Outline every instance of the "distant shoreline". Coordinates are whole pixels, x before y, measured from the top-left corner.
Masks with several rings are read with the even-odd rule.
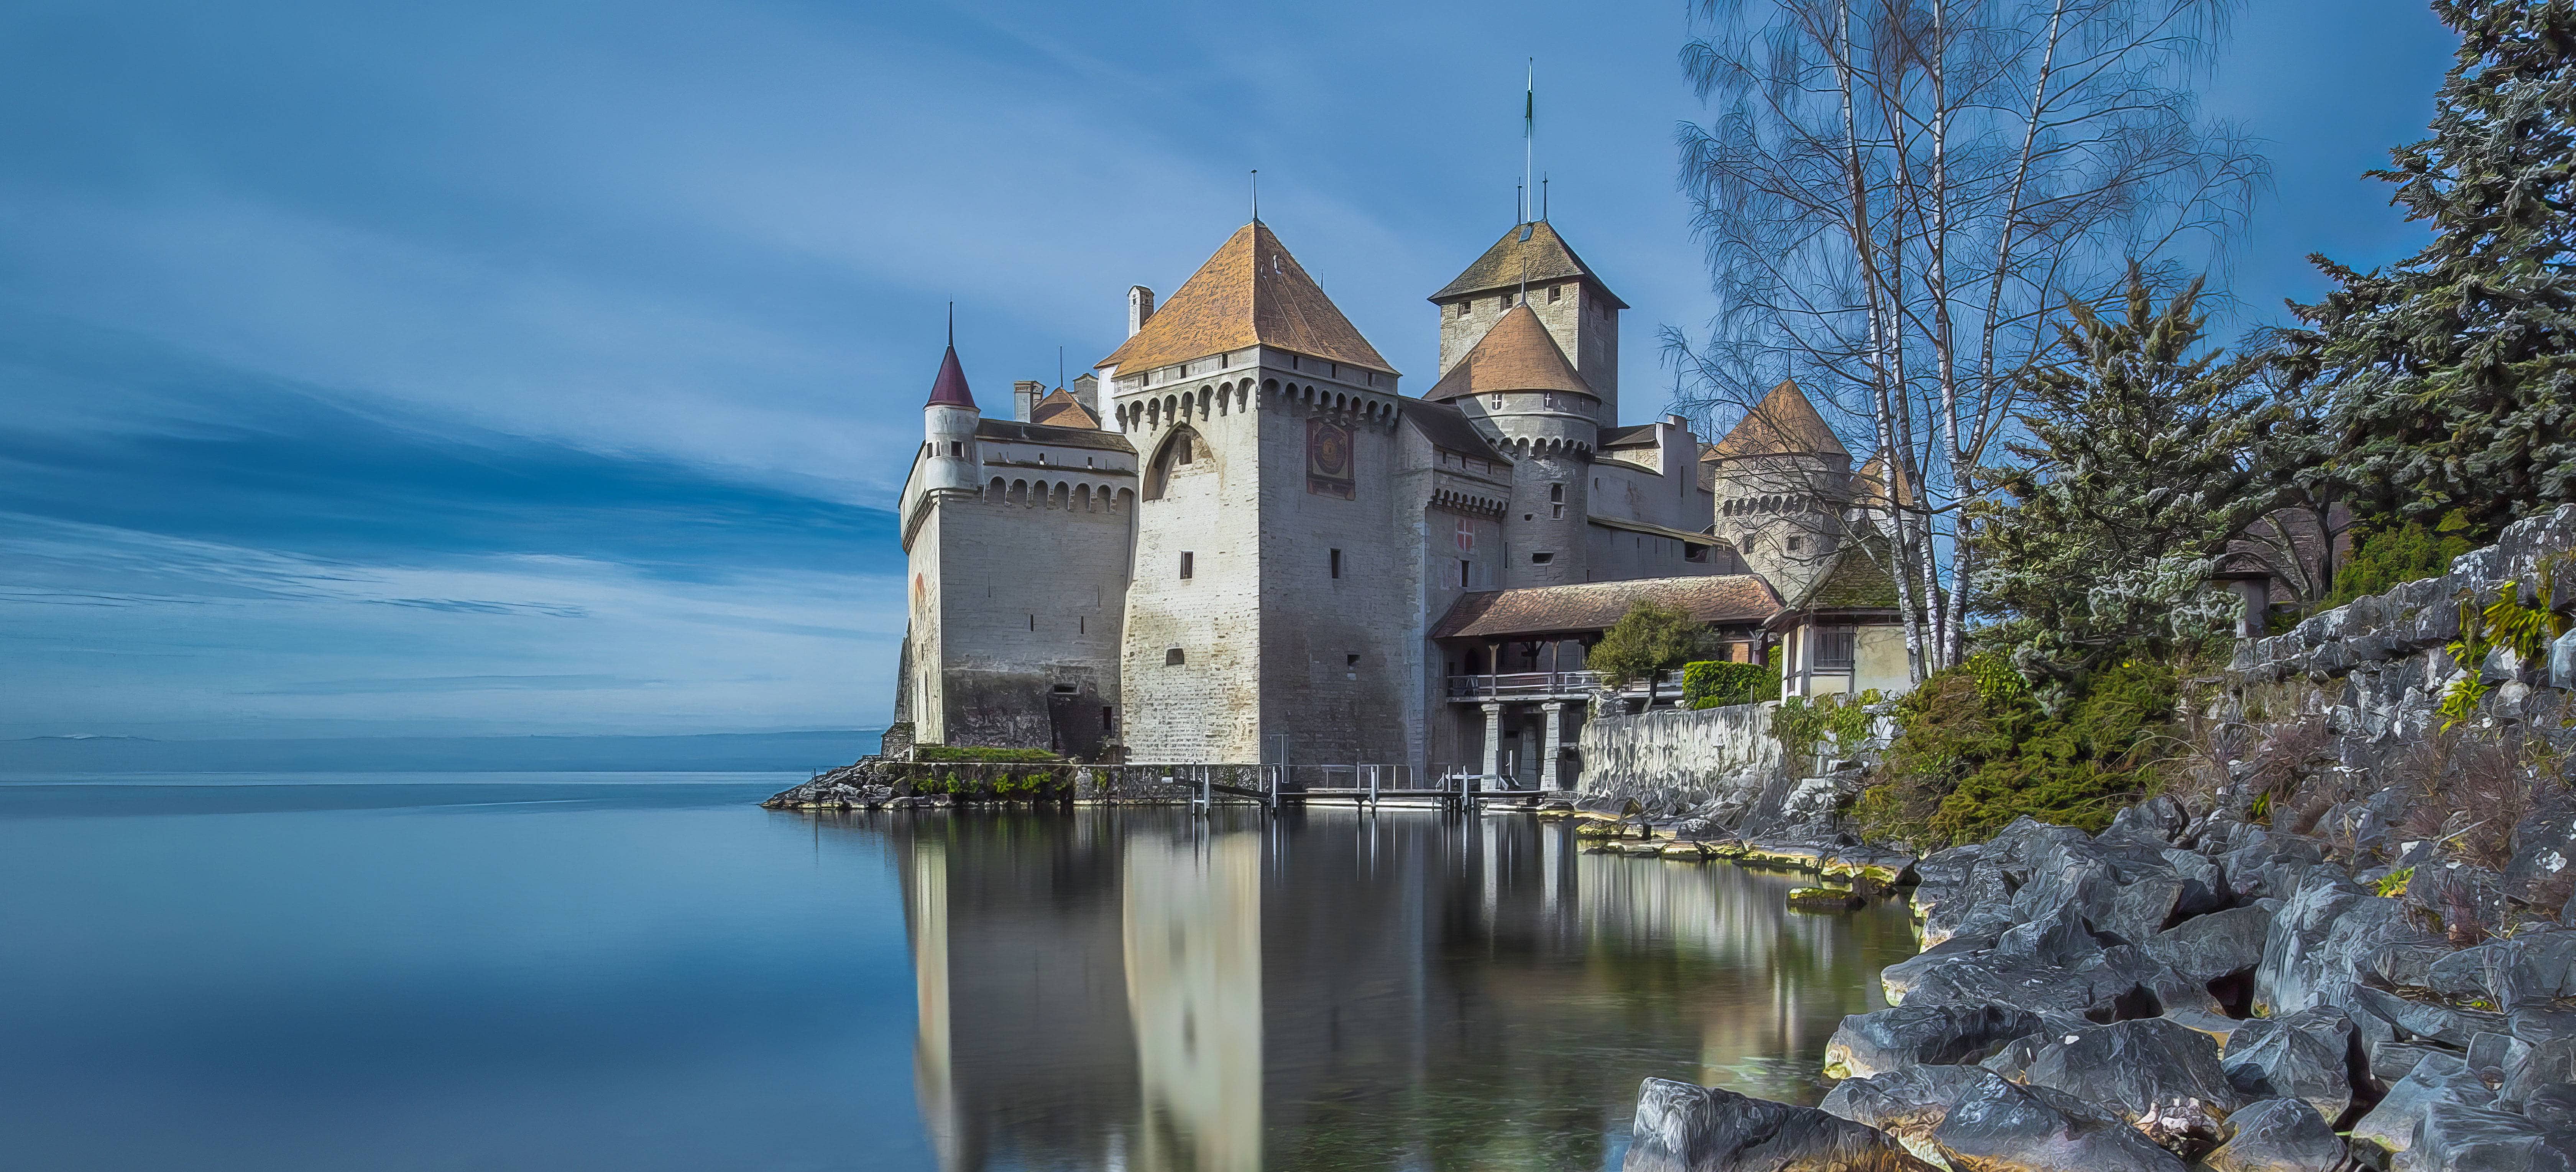
[[[877,749],[881,729],[652,736],[257,738],[218,740],[155,740],[119,737],[50,737],[0,741],[0,774],[405,773],[480,773],[807,772],[845,765]]]

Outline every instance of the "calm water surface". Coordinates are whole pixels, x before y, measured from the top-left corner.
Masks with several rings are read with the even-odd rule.
[[[384,778],[148,778],[0,783],[0,1165],[52,1169],[1201,1169],[1585,1169],[1615,1166],[1638,1079],[1659,1074],[1813,1102],[1821,1049],[1841,1015],[1879,1007],[1876,971],[1915,948],[1901,909],[1820,918],[1783,912],[1790,876],[1578,854],[1563,830],[1523,817],[1333,811],[1196,818],[1180,810],[820,816],[762,811],[751,803],[800,776],[483,774]]]

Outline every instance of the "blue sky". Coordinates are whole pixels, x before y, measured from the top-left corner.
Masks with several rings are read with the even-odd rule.
[[[1654,328],[1703,321],[1713,309],[1674,177],[1673,125],[1698,113],[1673,58],[1686,33],[1684,4],[608,4],[32,3],[0,11],[0,664],[0,737],[77,733],[167,736],[697,732],[870,726],[885,719],[903,613],[891,499],[902,477],[952,298],[965,366],[988,410],[1007,411],[1009,381],[1082,369],[1119,340],[1127,284],[1170,290],[1247,215],[1246,170],[1261,168],[1263,215],[1417,391],[1434,374],[1435,324],[1423,301],[1512,221],[1523,58],[1540,57],[1540,167],[1551,175],[1551,216],[1629,303],[1627,412],[1655,411]],[[2253,0],[2204,90],[2205,111],[2264,138],[2276,179],[2222,278],[2256,322],[2321,289],[2303,255],[2379,264],[2421,243],[2361,172],[2421,131],[2454,40],[2412,0]]]

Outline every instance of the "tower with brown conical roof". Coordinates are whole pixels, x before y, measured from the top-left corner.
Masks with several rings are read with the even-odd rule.
[[[1716,532],[1731,541],[1750,568],[1768,578],[1784,599],[1798,597],[1829,568],[1843,538],[1843,515],[1852,498],[1851,456],[1795,381],[1783,380],[1703,455],[1715,496]]]
[[[1444,376],[1513,309],[1526,303],[1602,405],[1596,423],[1603,428],[1618,426],[1619,313],[1629,307],[1611,291],[1547,220],[1515,225],[1447,285],[1429,297],[1440,315],[1440,368]]]
[[[1535,586],[1587,582],[1588,468],[1598,443],[1603,400],[1570,361],[1537,312],[1529,305],[1514,305],[1462,355],[1447,365],[1442,379],[1423,397],[1455,406],[1513,461],[1514,499],[1504,518],[1504,539],[1511,556],[1504,586]]]

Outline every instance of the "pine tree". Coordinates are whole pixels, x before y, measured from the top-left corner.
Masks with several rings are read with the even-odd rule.
[[[2518,516],[2576,498],[2576,280],[2566,254],[2576,230],[2576,6],[2571,0],[2435,0],[2433,11],[2464,39],[2438,98],[2430,137],[2392,152],[2393,166],[2370,174],[2397,184],[2396,202],[2436,232],[2428,248],[2385,269],[2362,273],[2315,255],[2310,259],[2341,285],[2318,304],[2292,307],[2305,326],[2287,334],[2283,361],[2293,383],[2312,387],[2327,400],[2331,442],[2319,455],[2353,490],[2357,510],[2427,523],[2460,509],[2476,532],[2490,532]]]
[[[2269,502],[2249,455],[2273,411],[2251,387],[2257,361],[2205,348],[2197,280],[2158,307],[2153,289],[2134,267],[2111,316],[2079,302],[2061,329],[2056,363],[2023,378],[2020,421],[2029,438],[2006,445],[2019,464],[1986,470],[2003,496],[1977,518],[1972,539],[1990,612],[2006,617],[1991,637],[2013,649],[2015,665],[2036,682],[2074,683],[2113,658],[2205,637],[2234,614],[2234,598],[2209,586],[2215,557]]]

